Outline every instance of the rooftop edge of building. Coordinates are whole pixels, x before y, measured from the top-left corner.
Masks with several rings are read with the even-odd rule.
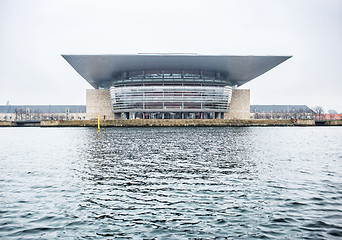
[[[293,56],[277,56],[271,55],[261,56],[245,55],[247,56],[229,55],[210,55],[188,54],[111,54],[89,55],[72,55],[62,54],[61,56],[90,84],[95,88],[99,88],[102,82],[113,80],[113,76],[121,72],[145,70],[167,70],[171,69],[186,70],[198,70],[220,72],[224,73],[228,76],[229,80],[238,86],[240,86],[263,74],[278,65],[292,57]]]

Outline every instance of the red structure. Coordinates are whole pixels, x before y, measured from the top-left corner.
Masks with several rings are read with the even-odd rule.
[[[322,114],[318,115],[318,113],[315,118],[317,119],[315,120],[341,120],[342,118],[342,114]]]

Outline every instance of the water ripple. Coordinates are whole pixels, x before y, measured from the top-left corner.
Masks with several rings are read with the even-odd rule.
[[[342,132],[341,128],[307,128],[106,128],[99,134],[92,128],[45,129],[37,128],[0,129],[0,232],[1,239],[52,239],[57,238],[72,239],[228,239],[339,239],[342,235],[342,151],[340,147]]]

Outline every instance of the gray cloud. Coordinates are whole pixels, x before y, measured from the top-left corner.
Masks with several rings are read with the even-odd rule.
[[[49,1],[45,0],[35,1],[1,0],[0,5],[0,104],[4,104],[8,100],[13,104],[85,104],[85,89],[92,87],[70,67],[60,55],[64,53],[73,54],[133,54],[141,52],[186,52],[204,54],[251,55],[294,55],[291,59],[242,87],[251,89],[251,104],[305,104],[309,106],[322,105],[326,110],[335,109],[342,113],[341,82],[342,70],[341,65],[342,43],[342,1],[337,0],[323,1],[306,0],[302,1],[273,1],[269,0],[253,1],[220,1],[216,0],[206,1],[88,1]]]

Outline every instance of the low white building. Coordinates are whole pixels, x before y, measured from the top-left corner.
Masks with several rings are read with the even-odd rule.
[[[0,105],[0,121],[29,121],[52,120],[84,120],[86,116],[86,106],[82,105]]]

